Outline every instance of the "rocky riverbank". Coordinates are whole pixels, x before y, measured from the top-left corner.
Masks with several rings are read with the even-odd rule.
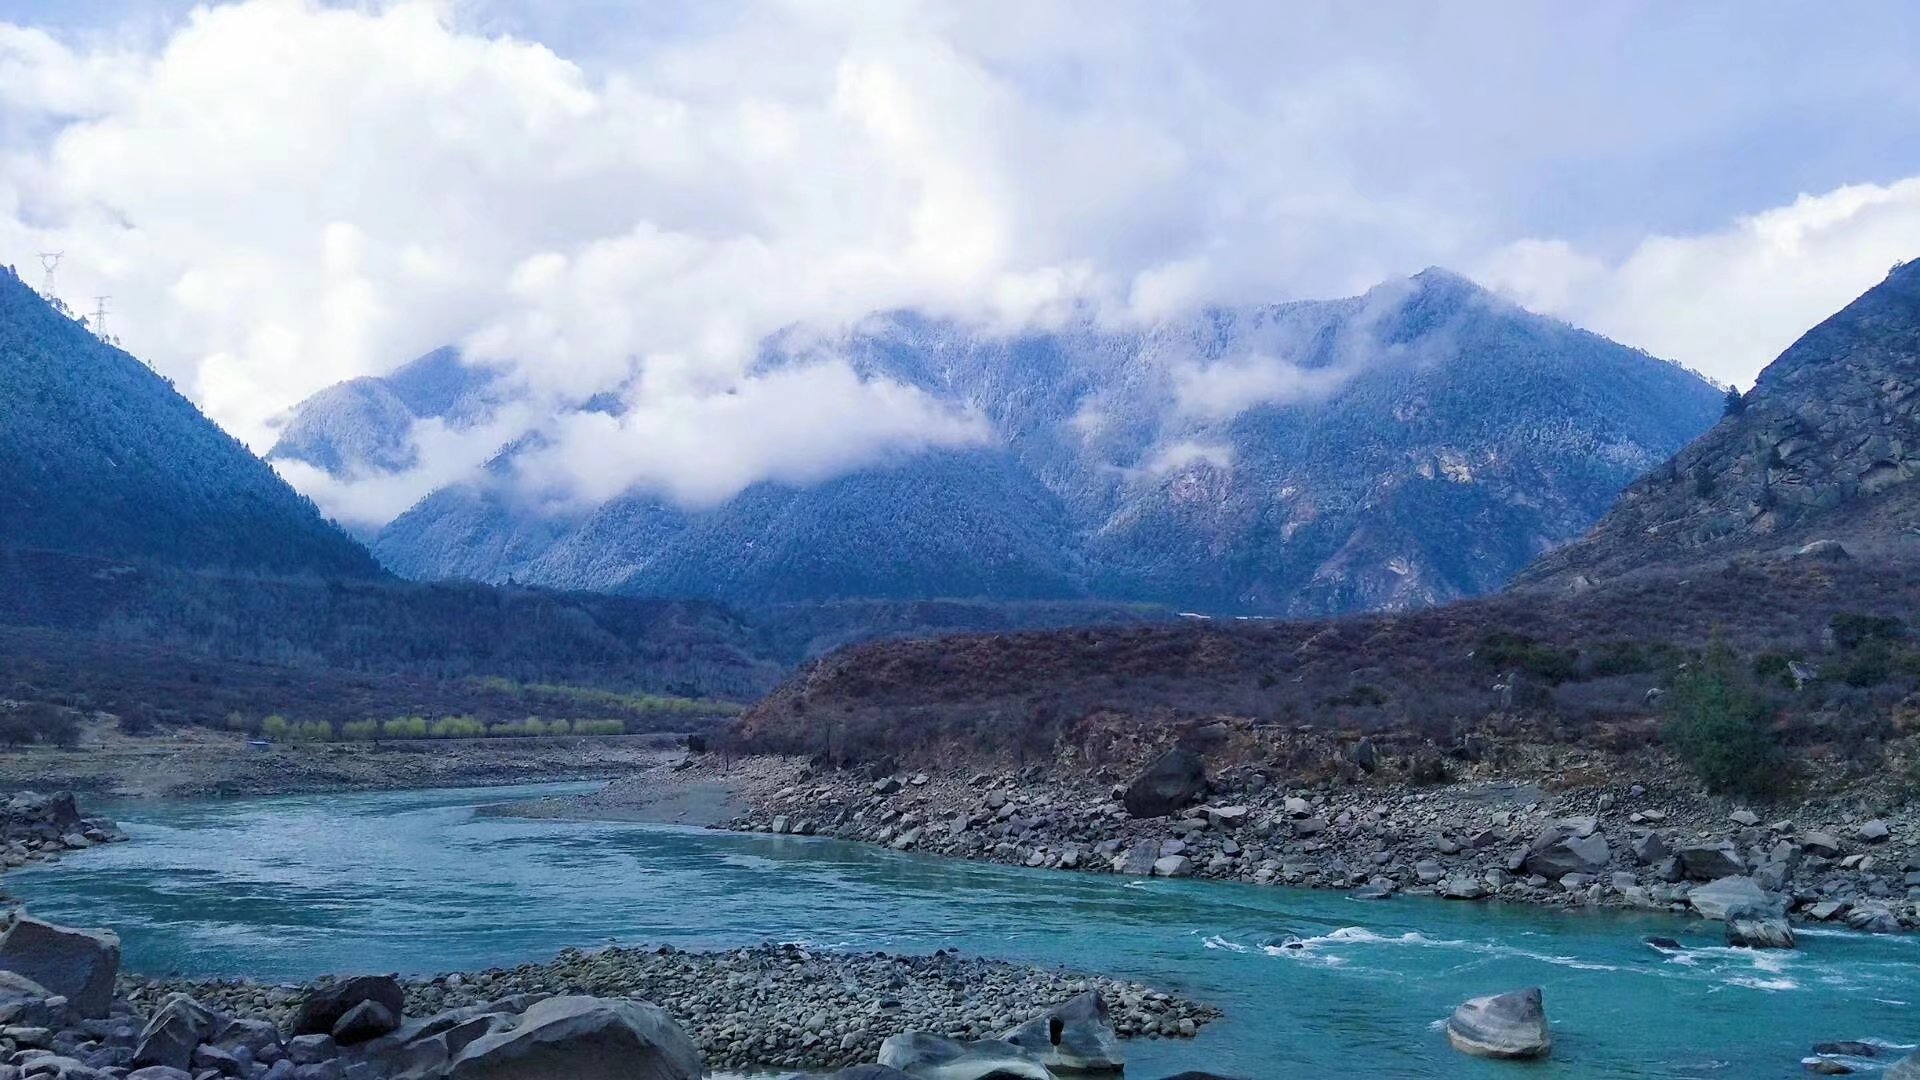
[[[817,771],[800,761],[702,762],[694,769],[731,777],[755,808],[728,824],[733,829],[837,837],[911,851],[1041,868],[1339,889],[1382,900],[1398,893],[1571,907],[1616,906],[1723,917],[1744,910],[1885,933],[1920,926],[1920,809],[1903,796],[1868,793],[1783,807],[1752,806],[1699,793],[1677,770],[1644,763],[1634,772],[1585,761],[1527,780],[1480,779],[1425,787],[1352,778],[1293,785],[1246,766],[1209,777],[1201,759],[1178,751],[1124,781],[1030,768],[1021,773]]]
[[[884,1039],[911,1030],[964,1040],[996,1037],[1051,1006],[1088,991],[1098,991],[1110,1007],[1112,1026],[1120,1037],[1188,1037],[1219,1013],[1209,1007],[1131,982],[942,953],[925,956],[836,953],[779,944],[721,952],[628,948],[565,952],[551,962],[401,981],[407,1015],[426,1015],[521,995],[579,995],[647,1000],[660,1006],[688,1033],[711,1067],[821,1069],[874,1061]],[[186,993],[207,1006],[288,1026],[310,988],[227,981],[128,980],[122,982],[125,999],[137,1010],[151,1008],[173,993]]]
[[[18,787],[56,788],[118,796],[167,798],[250,796],[508,785],[571,780],[607,780],[646,770],[680,755],[678,737],[651,735],[433,740],[252,746],[242,735],[184,728],[169,735],[134,738],[111,736],[71,749],[39,748],[0,752],[0,790]]]
[[[81,816],[74,794],[68,792],[46,795],[31,791],[20,791],[0,803],[0,865],[10,869],[32,862],[53,860],[70,851],[83,850],[99,844],[123,841],[126,837],[113,822],[104,818]]]

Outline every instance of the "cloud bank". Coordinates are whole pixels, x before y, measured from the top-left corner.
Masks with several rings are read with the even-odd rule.
[[[1518,298],[1727,379],[1745,380],[1793,334],[1920,249],[1913,140],[1830,138],[1839,116],[1863,132],[1912,130],[1911,10],[1895,3],[1843,20],[1709,3],[1671,12],[1559,12],[1495,3],[1385,10],[1354,6],[721,2],[641,11],[496,0],[238,0],[126,25],[0,25],[0,258],[30,267],[35,251],[65,250],[60,291],[77,307],[111,294],[110,328],[257,451],[272,444],[275,417],[314,391],[453,342],[503,374],[525,407],[488,436],[534,427],[594,396],[617,395],[620,413],[571,415],[523,468],[566,497],[590,502],[638,483],[696,504],[764,478],[809,482],[887,454],[979,442],[981,424],[898,384],[859,378],[832,358],[798,371],[755,371],[757,343],[784,327],[846,328],[871,312],[910,307],[1000,330],[1090,312],[1107,321],[1152,320],[1203,305],[1347,294],[1434,262],[1479,273]],[[473,437],[421,426],[422,466],[406,476],[335,480],[290,467],[288,476],[341,517],[374,523],[485,459]],[[1178,405],[1198,417],[1322,390],[1277,359],[1187,372]],[[1779,78],[1790,60],[1820,78]],[[1630,72],[1597,60],[1631,55]]]

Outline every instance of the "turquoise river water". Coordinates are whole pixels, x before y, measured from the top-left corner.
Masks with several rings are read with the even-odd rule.
[[[1865,1039],[1902,1047],[1920,1040],[1920,940],[1807,930],[1793,953],[1720,948],[1716,925],[1649,915],[1563,913],[1413,898],[1361,903],[1335,893],[1036,871],[915,856],[831,841],[628,824],[528,821],[475,815],[476,805],[566,787],[539,787],[111,805],[133,840],[7,875],[6,885],[42,917],[118,927],[133,971],[290,980],[341,971],[437,972],[541,960],[569,946],[658,943],[701,949],[783,939],[825,948],[922,952],[940,948],[1131,976],[1221,1005],[1228,1014],[1194,1041],[1134,1041],[1132,1076],[1201,1068],[1257,1080],[1292,1077],[1753,1078],[1802,1076],[1800,1060],[1816,1040]],[[1557,1044],[1551,1061],[1520,1066],[1466,1059],[1449,1050],[1437,1022],[1462,998],[1532,984],[1543,985]],[[1674,936],[1690,947],[1673,954],[1646,945],[1646,935]]]

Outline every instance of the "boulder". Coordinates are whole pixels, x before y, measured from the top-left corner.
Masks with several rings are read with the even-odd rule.
[[[1809,854],[1825,858],[1838,858],[1843,851],[1839,840],[1830,833],[1819,831],[1812,831],[1799,836],[1800,847]]]
[[[1887,841],[1890,837],[1890,829],[1887,822],[1876,818],[1860,826],[1856,833],[1858,839],[1866,843],[1881,843]]]
[[[1694,887],[1688,894],[1689,903],[1698,914],[1708,919],[1726,919],[1729,913],[1754,912],[1770,912],[1777,909],[1777,901],[1750,878],[1742,876],[1730,876]]]
[[[1054,1080],[1041,1057],[1022,1047],[1003,1040],[963,1042],[921,1032],[910,1031],[889,1037],[881,1044],[877,1063],[896,1068],[920,1080]]]
[[[0,940],[0,970],[15,972],[57,995],[67,997],[70,1010],[82,1017],[97,1018],[108,1015],[120,960],[119,936],[109,930],[85,930],[59,926],[23,914]]]
[[[331,1034],[337,1043],[344,1046],[360,1044],[394,1031],[400,1024],[399,1018],[378,1000],[366,999],[358,1003],[339,1019],[332,1028]]]
[[[1663,837],[1658,832],[1648,832],[1634,841],[1630,847],[1636,862],[1645,865],[1655,864],[1667,858],[1670,852]]]
[[[1156,860],[1152,867],[1152,876],[1173,878],[1190,876],[1193,871],[1191,859],[1183,855],[1167,855]]]
[[[1748,911],[1729,913],[1726,919],[1726,935],[1729,945],[1738,947],[1790,949],[1795,947],[1796,941],[1792,929],[1784,918]]]
[[[1595,832],[1581,837],[1573,830],[1555,825],[1542,832],[1528,849],[1521,868],[1530,874],[1536,874],[1556,881],[1569,874],[1597,872],[1606,866],[1610,857],[1610,850],[1604,837]]]
[[[312,990],[296,1015],[291,1030],[295,1035],[330,1034],[343,1017],[364,1001],[378,1002],[397,1020],[404,1012],[404,991],[394,977],[383,975],[353,977],[320,986]]]
[[[1903,1058],[1890,1066],[1883,1075],[1883,1080],[1920,1080],[1920,1054],[1914,1054]]]
[[[226,1018],[201,1004],[185,993],[176,993],[169,996],[144,1027],[134,1050],[132,1063],[141,1066],[159,1065],[184,1070],[191,1067],[194,1049],[225,1025]]]
[[[1723,839],[1717,841],[1697,843],[1681,846],[1676,853],[1687,876],[1695,880],[1708,881],[1745,874],[1747,867],[1731,840]]]
[[[1551,1038],[1540,988],[1532,987],[1515,992],[1472,999],[1458,1007],[1447,1021],[1446,1030],[1450,1044],[1457,1050],[1475,1056],[1506,1059],[1539,1058],[1551,1053]]]
[[[1048,1069],[1078,1072],[1120,1072],[1124,1069],[1125,1057],[1104,999],[1096,990],[1078,995],[1013,1029],[1004,1036],[1005,1041],[1035,1053]]]
[[[1141,840],[1133,843],[1123,855],[1116,856],[1114,862],[1116,872],[1134,876],[1147,876],[1153,873],[1155,863],[1159,857],[1159,845],[1151,840]]]
[[[565,996],[546,999],[530,1006],[506,1027],[481,1036],[466,1044],[443,1071],[448,1080],[547,1080],[563,1076],[573,1080],[695,1080],[704,1074],[704,1061],[693,1042],[658,1005],[627,999],[604,999],[582,996]]]
[[[127,1080],[193,1080],[192,1075],[186,1071],[168,1066],[149,1066],[133,1071],[127,1075]]]
[[[1207,790],[1207,779],[1204,761],[1196,754],[1186,749],[1174,749],[1164,754],[1147,767],[1127,788],[1123,800],[1127,813],[1137,818],[1170,816],[1201,798]]]

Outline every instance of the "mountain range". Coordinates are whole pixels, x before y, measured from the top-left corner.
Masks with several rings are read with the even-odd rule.
[[[1920,582],[1920,263],[1908,263],[1785,350],[1707,433],[1642,475],[1586,536],[1547,553],[1498,593],[1413,612],[1280,621],[1182,623],[870,642],[825,655],[794,674],[746,714],[728,736],[736,750],[808,754],[836,761],[889,759],[949,762],[967,751],[989,758],[1074,755],[1096,763],[1162,733],[1237,715],[1303,732],[1315,728],[1416,752],[1437,745],[1472,761],[1476,739],[1521,731],[1618,750],[1648,745],[1660,688],[1701,654],[1721,647],[1741,658],[1731,694],[1754,693],[1765,737],[1795,745],[1796,760],[1851,746],[1875,762],[1873,747],[1898,735],[1898,704],[1914,691],[1910,628]]]
[[[716,506],[689,508],[639,489],[584,511],[556,512],[522,495],[516,459],[542,432],[520,434],[475,476],[433,492],[368,538],[381,562],[404,577],[526,583],[642,595],[707,597],[742,606],[855,599],[1088,600],[1153,603],[1227,613],[1294,615],[1417,607],[1492,590],[1544,551],[1585,531],[1630,479],[1664,460],[1719,416],[1721,392],[1684,368],[1515,306],[1452,273],[1433,269],[1342,300],[1214,309],[1143,326],[1109,327],[1090,319],[1004,336],[909,312],[874,316],[831,340],[778,334],[763,347],[763,369],[840,358],[865,378],[901,382],[982,420],[991,436],[981,445],[888,456],[817,484],[756,483]],[[384,378],[359,379],[318,393],[293,412],[269,460],[304,463],[343,479],[388,475],[415,465],[420,424],[472,431],[515,403],[504,379],[441,349]],[[617,394],[580,407],[619,412]]]

